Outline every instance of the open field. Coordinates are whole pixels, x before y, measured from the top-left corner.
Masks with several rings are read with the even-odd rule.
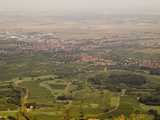
[[[126,95],[121,96],[122,92],[113,92],[109,90],[94,89],[91,85],[90,83],[83,81],[85,82],[77,83],[83,87],[80,90],[77,85],[77,84],[74,83],[75,79],[57,79],[56,76],[52,75],[48,75],[46,76],[41,76],[32,78],[24,78],[21,80],[15,80],[19,78],[16,78],[13,80],[17,85],[27,89],[29,91],[28,94],[27,101],[25,102],[31,103],[35,103],[37,104],[37,108],[35,110],[31,110],[28,114],[28,116],[33,116],[29,118],[34,118],[41,120],[45,119],[49,120],[54,118],[58,120],[60,120],[64,117],[66,112],[68,113],[71,118],[78,118],[79,115],[82,110],[86,118],[87,117],[95,117],[104,118],[112,116],[117,116],[123,114],[127,116],[128,116],[134,112],[134,111],[138,111],[144,113],[148,110],[151,109],[155,109],[159,111],[159,107],[146,106],[141,104],[137,99],[136,96],[128,95],[129,93],[124,94]],[[158,84],[160,83],[160,79],[159,76],[153,76],[145,74],[141,74],[147,77],[149,81]],[[131,73],[130,71],[118,70],[112,70],[114,71],[109,71],[106,73],[111,74],[126,74]],[[7,115],[15,116],[17,113],[16,109],[15,111],[5,112],[0,112],[0,114],[4,116]],[[71,96],[72,98],[73,99],[63,98],[65,99],[57,98],[60,96]],[[139,93],[143,91],[140,89],[136,92]],[[7,105],[6,103],[5,108]],[[141,73],[136,73],[139,74]]]

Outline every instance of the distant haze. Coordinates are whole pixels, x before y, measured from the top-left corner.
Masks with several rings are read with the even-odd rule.
[[[106,13],[113,14],[111,13],[122,14],[159,14],[160,12],[160,0],[0,0],[0,11],[11,11],[30,12],[50,11],[57,14],[59,12],[64,13],[83,12],[101,13],[108,14]]]

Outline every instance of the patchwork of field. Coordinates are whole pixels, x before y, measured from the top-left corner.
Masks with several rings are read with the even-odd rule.
[[[0,92],[7,90],[7,92],[12,94],[13,90],[9,90],[13,87],[8,87],[13,85],[17,87],[19,86],[27,91],[24,96],[20,96],[25,98],[25,103],[31,103],[36,105],[36,108],[31,110],[27,113],[30,119],[36,118],[34,119],[42,120],[46,119],[48,120],[53,119],[60,120],[67,116],[71,118],[76,118],[78,119],[81,114],[85,115],[85,118],[89,118],[91,117],[103,119],[105,118],[109,118],[112,116],[118,116],[122,114],[128,116],[134,112],[144,113],[144,117],[148,118],[145,120],[149,120],[153,117],[145,115],[146,111],[151,109],[155,109],[160,113],[160,106],[155,106],[145,105],[139,102],[135,94],[139,94],[142,92],[146,92],[147,95],[153,90],[150,88],[144,88],[149,86],[154,87],[160,84],[160,77],[153,75],[149,75],[145,73],[136,73],[137,75],[141,75],[145,76],[150,83],[148,86],[147,82],[142,88],[128,89],[127,92],[125,86],[124,89],[118,92],[106,89],[100,88],[94,88],[91,83],[87,80],[82,80],[80,81],[76,79],[72,78],[68,79],[60,78],[55,75],[50,75],[35,77],[27,77],[22,79],[16,78],[10,81],[11,82],[6,81],[1,83]],[[3,95],[5,97],[1,97],[1,110],[0,115],[5,116],[9,115],[12,116],[17,116],[19,110],[17,106],[12,103],[4,103],[7,96]],[[131,73],[130,71],[118,70],[114,70],[112,71],[107,71],[106,75],[109,77],[109,75],[114,74],[120,75],[125,74]],[[102,71],[98,74],[104,74]],[[7,107],[8,111],[5,111]]]

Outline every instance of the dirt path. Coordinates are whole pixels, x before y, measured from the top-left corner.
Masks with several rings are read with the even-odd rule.
[[[49,81],[44,81],[38,84],[40,85],[40,86],[50,91],[53,96],[54,96],[54,91],[53,90],[48,84]]]
[[[118,110],[120,103],[120,96],[118,96],[118,101],[116,106],[112,109],[107,112],[103,113],[99,113],[98,116],[100,116],[104,114],[109,114],[117,110]]]
[[[15,80],[14,82],[15,86],[22,89],[21,94],[21,108],[19,108],[23,111],[20,111],[21,116],[26,120],[30,120],[30,119],[23,110],[24,110],[24,106],[26,102],[27,103],[29,96],[29,90],[28,89],[21,86],[19,85],[23,82],[27,80]]]
[[[69,92],[70,87],[72,83],[70,82],[68,82],[64,90],[64,94],[67,95]]]
[[[29,98],[29,90],[27,88],[20,86],[21,83],[27,80],[15,80],[14,82],[15,86],[20,88],[26,91],[22,91],[22,96],[21,101],[22,99],[21,103],[22,101],[21,105],[22,104],[26,103],[28,98]]]

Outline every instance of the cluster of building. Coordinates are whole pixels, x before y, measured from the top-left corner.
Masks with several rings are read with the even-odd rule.
[[[28,53],[44,51],[57,51],[61,50],[63,51],[70,52],[77,51],[77,50],[85,52],[86,51],[93,51],[99,49],[105,49],[107,52],[107,48],[111,47],[112,48],[116,45],[121,45],[121,42],[128,44],[136,41],[132,40],[126,41],[130,38],[129,35],[114,36],[110,36],[102,38],[89,39],[79,40],[77,37],[77,40],[73,39],[65,39],[61,38],[57,35],[54,33],[33,33],[35,32],[27,33],[11,33],[7,32],[5,33],[0,33],[0,55],[9,55],[19,53]],[[119,64],[125,66],[137,66],[151,68],[160,68],[160,61],[158,60],[145,59],[143,60],[127,58],[121,61],[119,61]],[[112,62],[112,58],[108,59],[104,59],[93,56],[85,55],[81,56],[77,62],[93,62],[98,65],[108,65],[108,66],[112,65],[116,65],[118,63]],[[156,38],[151,34],[149,34],[146,38],[145,34],[143,38],[138,35],[134,35],[136,36],[132,39],[137,39],[137,43],[140,40],[146,39],[149,41],[147,42],[139,42],[143,45],[147,44],[154,46],[153,44],[160,45],[159,41],[157,44],[157,36]],[[152,38],[154,40],[149,40]],[[124,41],[120,39],[124,39],[125,43]],[[152,44],[148,44],[150,43],[151,42]]]
[[[154,60],[150,59],[141,59],[143,60],[129,58],[128,59],[124,59],[124,60],[120,62],[120,65],[127,66],[137,66],[147,68],[154,68],[155,69],[160,68],[160,61],[159,60],[155,60],[154,58]]]
[[[92,62],[96,65],[107,66],[116,65],[116,64],[113,60],[109,59],[105,59],[94,56],[88,55],[84,55],[80,56],[78,60],[75,62]]]

